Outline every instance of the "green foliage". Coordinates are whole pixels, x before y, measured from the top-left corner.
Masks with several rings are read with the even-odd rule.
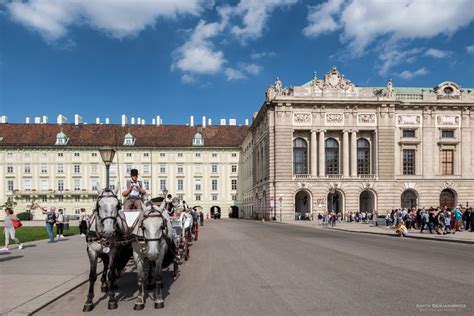
[[[27,211],[25,212],[24,212],[16,214],[17,217],[22,221],[29,221],[33,219],[32,216],[31,212]]]
[[[14,208],[17,204],[18,203],[14,201],[12,197],[8,197],[6,202],[2,205],[0,207],[3,208],[9,208],[14,209]]]
[[[49,239],[45,226],[35,227],[26,227],[24,226],[16,229],[15,234],[21,243],[26,242],[32,241]],[[71,226],[68,230],[64,229],[64,236],[66,237],[75,235],[79,234],[79,226]],[[3,246],[5,242],[4,234],[0,234],[0,245]],[[56,235],[56,226],[54,229],[54,235]]]

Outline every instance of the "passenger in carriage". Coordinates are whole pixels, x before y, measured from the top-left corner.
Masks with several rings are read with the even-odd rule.
[[[130,173],[130,180],[127,180],[125,188],[121,195],[126,198],[124,205],[124,210],[129,210],[133,209],[140,210],[142,209],[142,200],[147,191],[143,187],[142,181],[138,180],[138,169],[132,169]]]

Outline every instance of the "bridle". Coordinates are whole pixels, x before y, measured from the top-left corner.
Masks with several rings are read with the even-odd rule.
[[[117,195],[110,190],[105,190],[105,191],[101,193],[102,194],[98,196],[96,204],[95,213],[98,221],[102,225],[105,220],[110,219],[113,221],[113,226],[115,227],[117,223],[117,219],[119,216],[119,211],[121,208],[121,202]],[[106,199],[104,198],[113,198],[118,201],[116,209],[111,216],[101,217],[99,209],[100,209],[99,203],[102,199]],[[96,240],[103,240],[102,244],[105,244],[103,245],[109,247],[111,243],[109,239],[109,238],[104,237],[104,232],[102,231],[97,231],[96,229],[95,233],[97,238]],[[110,194],[104,195],[104,193],[112,193]]]
[[[152,209],[144,213],[139,229],[142,231],[142,236],[141,241],[146,241],[144,242],[153,241],[161,241],[162,237],[162,234],[165,227],[165,219],[160,211],[155,209]],[[144,227],[144,223],[146,219],[151,218],[155,218],[158,217],[162,218],[162,223],[159,229],[161,232],[158,238],[155,238],[149,239],[145,237],[145,232],[146,228]]]

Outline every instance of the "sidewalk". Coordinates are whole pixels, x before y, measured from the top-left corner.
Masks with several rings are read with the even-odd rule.
[[[85,238],[77,235],[63,239],[49,245],[46,240],[24,243],[24,249],[18,250],[16,245],[11,245],[9,252],[0,252],[0,293],[0,314],[15,315],[28,315],[54,300],[58,297],[70,291],[86,281],[89,273],[89,263],[86,248]]]
[[[294,221],[285,223],[303,226],[311,226],[320,229],[330,229],[351,232],[395,236],[395,230],[391,228],[386,228],[385,225],[381,226],[373,226],[372,222],[371,224],[355,223],[356,222],[349,223],[347,222],[337,223],[335,227],[331,227],[326,225],[324,226],[319,225],[317,221]],[[427,239],[431,240],[449,242],[454,242],[474,244],[474,232],[468,232],[464,231],[446,235],[439,235],[435,232],[431,235],[428,229],[422,233],[417,229],[408,230],[408,234],[407,238]]]

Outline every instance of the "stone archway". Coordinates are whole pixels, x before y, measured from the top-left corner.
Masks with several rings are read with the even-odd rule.
[[[360,193],[359,200],[359,211],[362,212],[371,213],[376,210],[375,209],[376,205],[375,204],[375,195],[372,191],[368,190],[365,190]]]
[[[418,197],[416,191],[412,190],[413,189],[408,189],[403,192],[401,196],[401,207],[404,208],[410,209],[413,208],[417,208],[418,202]]]
[[[442,209],[446,206],[448,208],[453,209],[456,205],[456,195],[454,191],[450,189],[444,189],[440,194],[440,200],[439,205]]]
[[[333,191],[335,192],[329,192],[327,198],[327,211],[329,212],[342,213],[343,213],[343,206],[344,206],[343,202],[343,197],[342,193],[338,190]]]
[[[306,191],[305,190],[301,190],[295,194],[295,219],[304,219],[306,215],[310,215],[312,211],[311,208],[311,198],[310,194]]]

